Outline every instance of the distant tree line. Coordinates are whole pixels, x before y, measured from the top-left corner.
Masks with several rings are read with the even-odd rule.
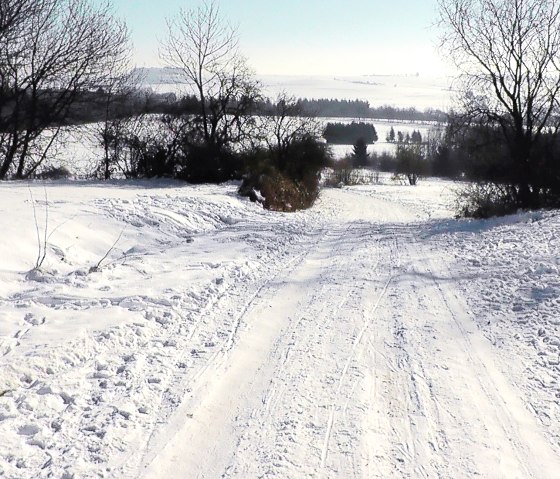
[[[328,122],[324,130],[323,135],[328,144],[334,144],[351,145],[355,144],[358,140],[362,140],[366,144],[373,144],[379,139],[374,125],[362,122],[353,122],[348,124],[340,123],[334,123]]]
[[[371,107],[368,101],[360,100],[317,99],[316,99],[299,99],[297,101],[302,110],[307,113],[322,117],[368,118],[412,122],[447,122],[447,114],[441,110],[433,109],[427,109],[423,111],[418,110],[412,107],[408,108],[400,108],[391,106]]]
[[[352,101],[346,100],[318,100],[296,99],[297,110],[307,116],[341,118],[368,118],[395,121],[410,122],[434,122],[445,123],[447,119],[447,114],[439,110],[428,109],[423,111],[412,108],[399,108],[387,106],[372,109],[367,101],[356,100]],[[200,108],[199,101],[196,96],[190,95],[176,97],[172,94],[151,94],[155,100],[165,98],[165,102],[153,105],[150,112],[159,113],[162,109],[187,112]],[[258,116],[266,116],[272,114],[276,110],[275,99],[261,98],[254,103],[254,114]],[[90,118],[88,122],[95,121]]]
[[[414,144],[422,144],[423,140],[421,132],[418,130],[413,130],[411,134],[408,132],[404,133],[400,130],[396,132],[392,126],[386,136],[386,140],[388,143],[407,144],[411,143]]]
[[[76,91],[75,100],[69,107],[66,115],[53,121],[49,126],[53,127],[62,126],[76,126],[103,121],[146,114],[169,114],[181,112],[186,113],[195,113],[198,108],[198,101],[191,94],[177,98],[176,94],[172,93],[166,94],[159,94],[129,85],[125,90],[110,92],[101,87],[93,91]],[[38,104],[39,109],[47,108],[48,102]],[[42,90],[43,97],[47,97],[50,92]],[[109,109],[106,104],[110,103]]]

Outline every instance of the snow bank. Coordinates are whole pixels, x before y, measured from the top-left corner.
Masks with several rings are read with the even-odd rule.
[[[547,428],[554,442],[560,445],[560,340],[560,212],[523,213],[502,218],[478,221],[460,221],[457,231],[448,231],[437,241],[454,244],[453,253],[460,268],[462,277],[461,286],[475,314],[479,326],[505,358],[511,358],[509,362],[517,382],[527,393],[528,405]]]

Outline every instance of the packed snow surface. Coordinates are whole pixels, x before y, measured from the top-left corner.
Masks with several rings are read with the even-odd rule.
[[[560,212],[525,213],[489,221],[454,220],[451,207],[455,184],[424,180],[417,188],[390,184],[325,190],[312,210],[295,214],[270,213],[236,195],[236,185],[193,187],[174,182],[110,182],[2,183],[0,190],[0,478],[307,478],[558,478],[560,464]],[[46,253],[40,269],[35,268],[46,240]]]

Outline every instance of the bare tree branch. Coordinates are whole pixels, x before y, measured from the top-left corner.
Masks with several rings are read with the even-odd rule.
[[[559,105],[560,81],[560,0],[438,0],[440,9],[440,24],[443,28],[442,43],[462,74],[463,108],[471,117],[490,122],[500,126],[516,168],[517,184],[521,196],[527,197],[538,189],[538,185],[531,185],[532,172],[536,167],[534,156],[535,146],[545,130],[559,131],[560,125]]]
[[[12,176],[25,179],[36,170],[52,143],[42,141],[42,135],[48,128],[64,125],[72,108],[90,92],[106,85],[115,66],[125,61],[129,53],[128,44],[128,32],[124,24],[113,17],[109,2],[94,5],[90,0],[2,0],[0,12],[0,179]]]

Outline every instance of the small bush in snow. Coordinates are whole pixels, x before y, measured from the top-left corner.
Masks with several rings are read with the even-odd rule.
[[[66,167],[62,166],[57,167],[53,166],[54,167],[49,167],[44,169],[40,172],[35,175],[36,179],[49,180],[53,180],[66,179],[72,177],[71,173]]]
[[[487,218],[515,213],[517,209],[515,198],[508,190],[507,186],[490,183],[474,183],[465,186],[458,190],[456,200],[456,208],[458,216],[462,217],[481,218]]]
[[[279,211],[294,211],[310,207],[314,202],[319,193],[319,187],[320,173],[331,160],[328,148],[323,144],[311,137],[307,137],[291,142],[288,148],[279,152],[276,148],[256,149],[252,152],[244,156],[243,160],[246,165],[247,173],[239,190],[240,194],[251,197],[253,191],[258,191],[264,199],[263,204],[266,208]]]

